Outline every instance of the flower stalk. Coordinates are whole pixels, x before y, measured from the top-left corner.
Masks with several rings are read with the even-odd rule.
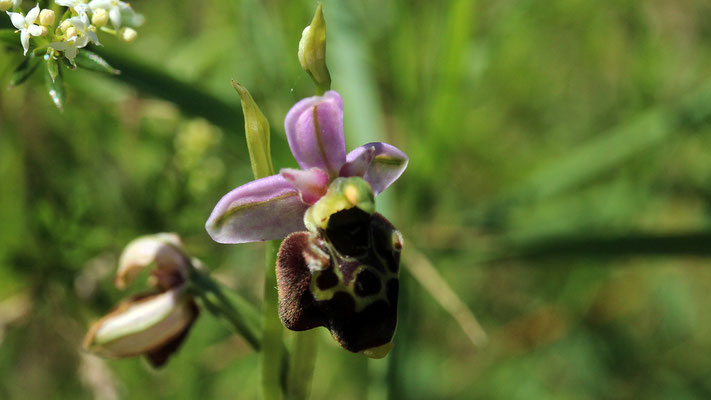
[[[277,253],[280,246],[281,240],[274,240],[266,242],[265,261],[264,297],[262,320],[263,329],[262,340],[262,386],[264,399],[282,399],[281,366],[285,355],[283,351],[283,328],[278,315],[279,302],[278,297],[275,269]],[[246,88],[233,81],[233,86],[241,97],[245,123],[245,134],[247,142],[250,161],[255,179],[264,178],[274,174],[270,151],[270,130],[268,122]]]

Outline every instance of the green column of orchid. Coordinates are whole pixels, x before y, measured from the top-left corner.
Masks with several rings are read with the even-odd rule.
[[[283,327],[278,315],[278,296],[275,269],[277,253],[280,245],[280,240],[266,242],[265,264],[264,297],[262,321],[263,322],[261,380],[264,398],[269,400],[282,398],[282,389],[281,368],[285,355],[283,351]],[[245,122],[245,132],[252,169],[255,179],[263,178],[274,174],[270,150],[270,134],[269,123],[249,93],[244,87],[233,81],[233,86],[239,94],[241,98]]]

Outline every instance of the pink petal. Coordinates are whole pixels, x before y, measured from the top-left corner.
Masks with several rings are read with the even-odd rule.
[[[362,146],[350,152],[346,158],[346,162],[341,171],[342,176],[362,176],[372,187],[374,194],[380,193],[396,180],[399,178],[406,168],[409,160],[407,156],[401,151],[395,147],[386,143],[378,142],[373,142]],[[373,159],[362,174],[360,172],[368,158],[363,154],[373,150]],[[351,175],[343,175],[344,172]]]
[[[214,241],[221,243],[241,243],[280,239],[295,231],[305,230],[303,217],[308,205],[301,201],[298,191],[286,180],[281,175],[274,175],[250,182],[233,190],[223,197],[215,207],[206,224],[206,229]]]
[[[348,160],[342,167],[338,176],[345,177],[358,176],[362,177],[367,171],[375,156],[375,146],[361,146],[348,154],[347,159]]]
[[[302,201],[309,205],[313,204],[321,198],[326,192],[328,188],[329,178],[328,174],[318,168],[313,168],[308,170],[288,169],[282,169],[279,174],[290,183],[295,188],[299,191]]]
[[[305,170],[316,167],[328,172],[330,177],[336,177],[345,159],[345,144],[343,122],[343,105],[340,95],[334,91],[330,91],[321,96],[309,97],[298,102],[288,113],[285,120],[285,128],[289,145],[294,156],[301,168]]]

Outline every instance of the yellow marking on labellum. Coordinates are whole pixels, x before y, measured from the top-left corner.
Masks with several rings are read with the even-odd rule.
[[[361,351],[360,353],[370,358],[379,359],[383,358],[391,351],[394,346],[393,342],[388,342],[388,343],[375,347],[366,349]]]
[[[351,204],[356,205],[358,204],[359,197],[359,193],[357,188],[353,185],[347,185],[344,191],[345,196],[346,198]]]

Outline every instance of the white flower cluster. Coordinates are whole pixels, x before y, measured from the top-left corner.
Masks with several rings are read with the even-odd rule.
[[[96,31],[100,30],[115,35],[124,42],[131,42],[136,39],[137,33],[133,28],[143,24],[143,17],[135,12],[127,2],[116,0],[55,0],[56,4],[68,8],[70,12],[55,26],[55,13],[50,9],[41,10],[38,4],[24,15],[20,8],[21,0],[0,0],[0,11],[6,11],[20,36],[20,40],[25,54],[29,51],[31,37],[41,38],[37,43],[39,48],[44,47],[50,48],[57,52],[61,52],[73,64],[78,50],[92,43],[100,45]],[[108,27],[109,21],[112,27]]]

